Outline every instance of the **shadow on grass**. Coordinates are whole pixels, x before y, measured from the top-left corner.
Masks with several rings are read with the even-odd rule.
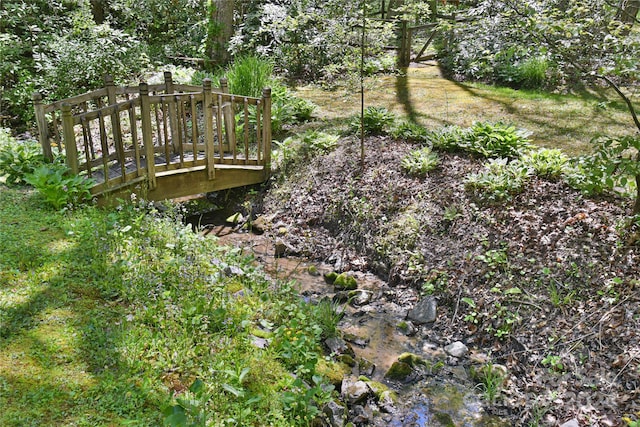
[[[395,83],[395,87],[397,99],[398,103],[402,105],[405,112],[409,121],[413,123],[418,124],[417,120],[418,114],[416,110],[414,105],[411,100],[411,94],[408,83],[409,79],[407,73],[407,69],[403,69],[401,73],[396,76]]]
[[[117,267],[110,263],[99,239],[90,240],[93,232],[67,239],[60,226],[52,224],[47,231],[52,237],[32,240],[32,248],[27,241],[22,249],[37,256],[38,262],[29,269],[18,269],[22,256],[2,259],[3,268],[12,269],[12,274],[2,276],[0,307],[0,405],[3,409],[0,418],[0,425],[59,425],[77,421],[83,425],[120,425],[128,421],[159,423],[158,402],[136,377],[119,353],[125,338],[124,306],[114,298],[119,278]],[[28,215],[32,218],[65,221],[65,215],[30,207]],[[34,225],[26,221],[11,225],[10,234],[20,235]],[[5,213],[6,201],[0,197],[0,212]],[[66,242],[62,247],[55,244],[58,240]],[[0,223],[0,231],[6,231],[5,224]],[[104,272],[106,277],[96,277]]]
[[[595,134],[586,134],[595,121],[604,128],[621,127],[620,121],[613,117],[597,112],[599,103],[609,102],[602,108],[606,109],[610,107],[619,112],[627,112],[623,105],[617,101],[609,101],[602,90],[592,93],[585,90],[572,95],[563,95],[540,93],[541,99],[553,102],[557,107],[548,111],[548,115],[537,114],[535,110],[526,111],[522,108],[518,108],[513,104],[521,100],[527,100],[527,95],[533,92],[522,91],[525,95],[520,98],[507,94],[500,97],[499,93],[491,95],[490,90],[476,89],[452,80],[455,85],[472,97],[480,98],[499,105],[510,115],[515,117],[518,124],[522,124],[525,128],[528,124],[546,135],[545,139],[570,135],[582,135],[590,140]],[[572,100],[575,100],[587,106],[591,103],[593,105],[590,110],[581,110],[577,108],[563,109],[563,105]]]

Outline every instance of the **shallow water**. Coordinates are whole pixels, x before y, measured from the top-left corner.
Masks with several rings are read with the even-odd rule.
[[[373,413],[373,425],[406,426],[507,427],[510,423],[486,414],[482,407],[482,396],[470,385],[464,385],[449,378],[435,375],[426,377],[409,384],[387,384],[398,393],[398,411],[392,414]],[[431,361],[442,360],[445,356],[441,349],[425,344],[419,335],[409,337],[400,332],[397,326],[404,318],[406,311],[398,309],[398,304],[388,309],[383,302],[368,311],[369,304],[360,308],[345,306],[345,315],[339,326],[343,334],[363,338],[367,345],[352,345],[357,358],[363,358],[376,365],[371,379],[385,383],[384,375],[401,353],[411,352]],[[318,300],[324,296],[333,297],[333,287],[325,283],[322,274],[333,270],[331,266],[312,262],[306,259],[293,257],[274,258],[274,241],[267,236],[238,231],[232,226],[212,224],[204,230],[204,234],[217,237],[221,244],[238,247],[255,256],[256,260],[273,279],[294,280],[302,296],[307,299]],[[357,273],[358,288],[373,292],[373,303],[386,284],[374,275]],[[319,274],[313,275],[308,271],[311,266],[315,267]],[[464,371],[460,367],[457,372]]]

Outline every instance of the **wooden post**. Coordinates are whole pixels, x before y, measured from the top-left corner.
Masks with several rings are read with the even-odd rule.
[[[272,141],[271,120],[271,88],[263,88],[263,131],[262,135],[263,137],[264,157],[263,155],[264,163],[264,177],[265,181],[270,175],[271,169],[271,145]]]
[[[229,148],[231,152],[235,154],[236,137],[235,126],[235,121],[234,112],[231,105],[231,102],[227,103],[224,103],[223,111],[225,127],[225,135],[227,144],[229,144]],[[220,78],[220,88],[222,93],[229,94],[228,82],[226,78]]]
[[[79,170],[77,151],[73,121],[73,117],[71,111],[71,105],[67,103],[63,103],[61,107],[62,115],[63,135],[63,139],[65,147],[66,159],[66,163],[73,174],[78,174]]]
[[[437,18],[437,11],[438,5],[437,7],[438,0],[430,0],[430,21],[432,22],[436,22]]]
[[[141,119],[142,125],[142,131],[143,143],[145,150],[145,157],[148,176],[148,185],[150,190],[156,189],[155,164],[155,157],[153,141],[151,118],[151,110],[149,98],[149,91],[147,83],[141,82],[139,86]]]
[[[410,63],[411,47],[411,33],[406,20],[401,20],[401,35],[399,51],[398,59],[398,63],[400,67],[408,67]]]
[[[124,151],[119,113],[115,109],[110,118],[116,152],[118,156],[118,160],[121,167],[123,179],[125,178],[125,162]],[[107,92],[108,101],[109,105],[113,105],[117,103],[114,80],[111,75],[106,74],[104,77],[105,85]]]
[[[213,114],[212,97],[212,84],[209,78],[203,80],[203,104],[205,152],[208,179],[211,180],[215,179],[214,146]]]
[[[169,116],[169,121],[171,133],[171,140],[173,151],[176,152],[178,151],[178,134],[179,130],[178,125],[177,102],[173,97],[167,97],[167,108]],[[164,74],[165,84],[165,94],[174,94],[174,89],[171,72],[165,70]]]
[[[42,102],[42,95],[38,92],[34,92],[32,95],[32,99],[34,103],[35,115],[36,120],[38,129],[39,137],[39,141],[43,150],[43,154],[48,161],[53,161],[53,156],[50,143],[49,144],[48,125],[44,111],[44,106]]]

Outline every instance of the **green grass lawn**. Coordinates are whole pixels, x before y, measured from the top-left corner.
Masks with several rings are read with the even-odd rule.
[[[185,420],[201,425],[207,417],[217,425],[305,425],[328,394],[316,387],[314,393],[296,393],[303,385],[294,381],[290,371],[312,384],[317,361],[322,357],[318,341],[332,329],[321,326],[326,312],[299,300],[290,284],[272,284],[241,252],[222,247],[182,225],[179,213],[161,214],[151,206],[129,205],[112,211],[89,207],[58,212],[46,207],[32,190],[8,188],[0,184],[0,408],[0,426],[118,425],[160,426],[169,413],[174,426]],[[253,345],[256,333],[273,340],[266,350]],[[229,274],[228,265],[240,268]]]
[[[614,136],[632,135],[637,131],[623,102],[609,91],[587,91],[577,94],[563,95],[496,87],[477,83],[457,82],[443,78],[438,67],[434,65],[423,65],[408,68],[405,74],[396,76],[377,76],[366,80],[365,106],[382,106],[400,116],[432,129],[447,125],[469,126],[478,121],[508,122],[532,132],[531,140],[537,145],[552,148],[560,148],[569,155],[583,154],[591,149],[589,142],[593,137],[603,134]],[[309,99],[319,105],[319,116],[329,128],[343,125],[347,117],[360,113],[360,89],[328,91],[311,86],[297,88],[296,95]]]

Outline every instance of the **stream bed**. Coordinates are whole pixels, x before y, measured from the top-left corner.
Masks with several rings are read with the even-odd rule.
[[[355,354],[355,360],[367,362],[365,369],[360,362],[344,380],[354,382],[362,375],[389,388],[398,397],[390,407],[370,402],[349,405],[348,420],[357,425],[382,426],[436,426],[477,427],[484,426],[499,427],[512,425],[502,418],[487,413],[484,407],[485,399],[469,374],[470,359],[480,363],[486,355],[470,353],[463,360],[450,356],[444,351],[442,343],[430,342],[428,333],[406,321],[408,311],[419,299],[419,294],[413,289],[406,287],[391,287],[372,273],[350,272],[357,281],[359,297],[341,305],[344,309],[344,316],[338,325],[344,339]],[[239,227],[224,224],[223,215],[212,217],[199,217],[196,222],[206,236],[216,236],[221,244],[240,248],[246,253],[252,254],[265,271],[274,279],[295,281],[302,297],[311,302],[317,302],[326,297],[335,300],[336,290],[325,282],[323,275],[333,271],[333,266],[294,256],[275,257],[277,239],[267,234],[260,235],[243,231]],[[391,381],[385,375],[403,353],[418,355],[429,368],[405,381]]]

